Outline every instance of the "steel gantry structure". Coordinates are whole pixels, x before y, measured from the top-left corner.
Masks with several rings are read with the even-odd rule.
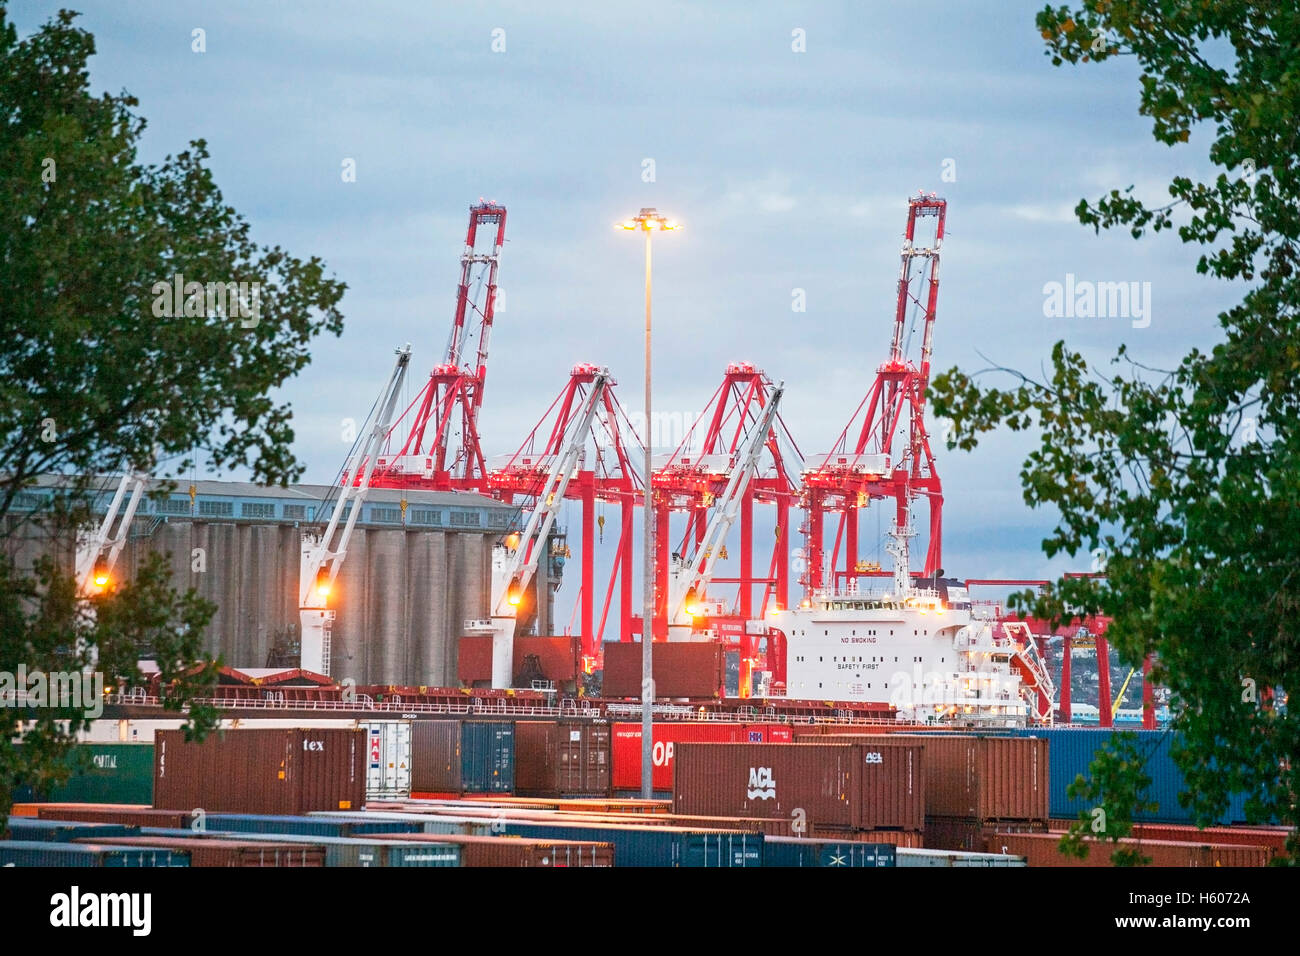
[[[806,513],[807,569],[802,578],[808,594],[828,586],[853,587],[859,574],[871,570],[859,562],[859,515],[872,499],[893,498],[895,505],[894,523],[904,524],[911,501],[920,496],[929,501],[929,538],[923,573],[932,577],[941,567],[942,492],[924,416],[930,370],[939,281],[939,257],[945,229],[946,201],[931,193],[909,199],[889,357],[877,370],[875,380],[829,453],[813,458],[803,473],[802,503]],[[830,581],[826,581],[825,520],[827,514],[839,514],[838,527],[830,554]],[[934,235],[929,245],[917,244],[918,223],[934,220]],[[921,332],[918,362],[908,357],[918,324]]]
[[[735,578],[710,575],[713,584],[737,585],[737,598],[729,613],[736,618],[733,634],[743,621],[762,617],[771,602],[787,607],[789,591],[789,508],[798,501],[799,449],[774,407],[782,390],[751,363],[731,363],[721,383],[676,449],[655,469],[652,512],[656,525],[656,580],[661,583],[657,593],[654,639],[666,640],[671,616],[669,583],[695,560],[714,561],[728,557],[722,540],[717,543],[718,553],[712,555],[706,541],[710,525],[710,513],[717,505],[735,505],[740,528],[738,555],[739,572]],[[768,550],[756,544],[753,525],[755,502],[776,507],[774,542]],[[687,515],[678,546],[672,550],[671,515],[675,512]],[[734,477],[743,467],[746,471],[734,503],[726,498]],[[761,576],[753,573],[756,553],[767,573]],[[755,615],[754,592],[762,584],[762,595]],[[745,461],[751,444],[754,460]]]
[[[486,491],[488,470],[479,435],[479,413],[482,406],[490,336],[497,307],[499,262],[505,240],[506,208],[489,200],[471,206],[451,331],[441,362],[433,367],[423,388],[392,425],[370,478],[374,487]]]
[[[590,364],[574,366],[568,382],[516,452],[489,472],[488,493],[504,501],[521,503],[525,510],[554,512],[562,498],[581,502],[579,559],[581,580],[578,601],[578,623],[585,669],[597,666],[614,591],[618,587],[622,637],[632,630],[632,586],[633,516],[642,491],[630,450],[640,448],[640,440],[614,392],[615,383],[608,369]],[[619,505],[620,528],[614,561],[597,625],[596,618],[595,554],[598,526],[603,537],[603,517],[597,514],[598,501]],[[562,482],[553,472],[559,461],[568,461]]]

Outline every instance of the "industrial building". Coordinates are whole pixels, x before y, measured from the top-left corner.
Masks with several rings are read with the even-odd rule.
[[[519,508],[472,493],[375,489],[366,498],[331,598],[336,613],[331,646],[331,676],[364,684],[456,686],[457,643],[466,621],[489,615],[491,547],[516,523]],[[153,498],[167,483],[150,480],[135,515],[113,577],[123,583],[150,551],[168,555],[176,589],[191,587],[218,607],[207,634],[205,650],[234,668],[291,664],[298,633],[302,531],[329,519],[335,488],[319,485],[264,487],[249,483],[201,480],[173,483],[170,493]],[[47,534],[29,524],[7,537],[7,546],[21,567],[52,546]],[[15,511],[44,511],[42,498],[53,494],[59,481],[51,475],[20,496]],[[118,479],[104,478],[91,510],[104,513]]]

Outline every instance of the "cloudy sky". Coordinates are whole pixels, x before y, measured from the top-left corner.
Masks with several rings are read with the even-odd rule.
[[[1052,68],[1032,20],[1043,0],[566,4],[417,2],[80,0],[81,23],[98,37],[90,78],[96,89],[133,92],[148,123],[143,157],[153,161],[202,136],[226,199],[250,220],[259,241],[322,257],[346,284],[344,335],[318,341],[312,365],[284,391],[294,405],[298,451],[309,481],[331,481],[341,462],[340,420],[367,411],[401,342],[413,342],[418,376],[446,343],[468,204],[484,196],[509,206],[509,231],[500,273],[508,307],[495,326],[482,428],[490,454],[513,451],[580,360],[611,366],[629,409],[640,406],[642,247],[610,223],[653,205],[688,226],[656,245],[656,409],[691,413],[704,405],[729,361],[749,360],[787,384],[783,418],[806,454],[829,450],[887,352],[906,196],[933,189],[949,201],[934,367],[983,368],[977,349],[1003,365],[1036,373],[1057,338],[1102,357],[1125,341],[1138,358],[1157,366],[1210,339],[1229,290],[1193,273],[1194,254],[1172,237],[1096,236],[1070,213],[1079,198],[1134,184],[1139,196],[1160,199],[1172,174],[1205,172],[1203,137],[1174,151],[1151,140],[1131,63]],[[1038,549],[1053,516],[1026,510],[1017,475],[1029,439],[1002,435],[972,454],[942,453],[946,569],[963,577],[1033,575],[1089,561],[1047,562]],[[1150,326],[1136,330],[1128,318],[1045,318],[1044,284],[1076,279],[1151,283]],[[59,5],[18,1],[10,12],[25,34]],[[807,312],[791,311],[793,289],[805,289]],[[356,160],[356,182],[341,177],[344,160]],[[193,52],[193,30],[203,29],[206,52]],[[643,182],[644,160],[654,160],[654,182]],[[791,49],[798,29],[807,49]]]

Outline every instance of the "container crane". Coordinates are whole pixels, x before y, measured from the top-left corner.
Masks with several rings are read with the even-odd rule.
[[[522,532],[510,535],[494,549],[490,622],[471,622],[466,630],[481,632],[487,629],[492,635],[492,688],[511,687],[516,611],[536,572],[548,539],[571,483],[580,471],[587,438],[608,397],[607,393],[614,380],[607,368],[590,370],[589,385],[575,414],[566,416],[555,452],[531,463],[531,468],[545,468],[543,482],[535,488],[537,501]]]
[[[713,577],[715,565],[723,552],[727,535],[739,516],[742,504],[750,490],[750,485],[757,473],[760,456],[771,437],[784,385],[780,382],[771,391],[759,417],[739,447],[726,472],[727,486],[713,502],[713,513],[701,536],[697,538],[695,554],[689,562],[681,562],[670,571],[666,610],[669,623],[669,639],[689,639],[690,618],[703,616],[704,594]]]
[[[374,487],[485,491],[488,473],[477,424],[483,399],[490,336],[497,307],[499,261],[505,240],[506,207],[490,201],[481,201],[470,209],[452,327],[441,362],[432,368],[428,381],[410,404],[390,426],[370,479]]]
[[[894,498],[897,524],[906,524],[906,513],[913,498],[924,495],[929,501],[929,539],[923,574],[930,578],[941,570],[942,489],[924,420],[938,294],[940,250],[945,232],[946,200],[930,194],[909,199],[889,357],[877,370],[875,381],[830,452],[815,458],[803,475],[803,505],[807,513],[807,571],[803,580],[809,596],[827,586],[851,586],[859,573],[858,546],[858,513],[873,499]],[[841,515],[831,555],[832,582],[824,581],[824,520],[828,512]],[[918,221],[930,218],[935,220],[934,238],[930,246],[917,245]],[[921,327],[919,364],[908,358],[909,347],[918,322]],[[841,541],[844,557],[840,564]]]
[[[337,499],[324,532],[310,531],[303,533],[300,568],[301,668],[328,676],[331,672],[331,634],[336,612],[329,604],[334,584],[346,556],[349,543],[369,490],[378,460],[378,451],[391,429],[391,421],[409,365],[411,347],[409,343],[396,350],[397,360],[375,404],[368,432],[364,432],[359,453],[348,457]]]

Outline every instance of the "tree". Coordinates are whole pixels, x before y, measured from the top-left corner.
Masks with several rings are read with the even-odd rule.
[[[1296,271],[1300,222],[1300,57],[1300,18],[1293,4],[1270,0],[1205,3],[1158,0],[1085,0],[1079,8],[1045,8],[1036,19],[1054,66],[1133,56],[1141,69],[1141,114],[1151,117],[1155,139],[1174,148],[1190,142],[1193,131],[1209,136],[1208,158],[1223,171],[1207,182],[1180,175],[1169,184],[1170,203],[1150,208],[1125,189],[1077,206],[1078,219],[1097,230],[1126,226],[1134,238],[1169,228],[1199,252],[1194,268],[1245,289],[1239,302],[1218,316],[1222,336],[1209,352],[1193,349],[1172,370],[1149,369],[1121,347],[1108,370],[1090,368],[1082,355],[1058,341],[1052,350],[1050,374],[1042,382],[1001,368],[969,374],[954,368],[934,379],[935,412],[955,419],[955,447],[974,448],[980,435],[998,427],[1041,430],[1041,440],[1020,471],[1025,500],[1031,507],[1056,506],[1060,520],[1043,545],[1046,554],[1105,551],[1107,578],[1061,579],[1043,593],[1018,595],[1016,607],[1059,620],[1072,610],[1113,616],[1108,636],[1128,664],[1154,654],[1153,679],[1170,689],[1180,705],[1173,724],[1182,734],[1174,755],[1189,784],[1183,799],[1203,825],[1224,809],[1230,792],[1245,792],[1249,816],[1295,825],[1300,737],[1285,695],[1296,683],[1300,559],[1300,294]],[[975,380],[995,371],[1015,378],[1007,388],[983,387]]]
[[[139,466],[165,478],[183,473],[202,459],[212,469],[242,467],[262,483],[286,485],[303,471],[292,455],[291,410],[268,395],[308,364],[308,344],[323,331],[340,334],[342,283],[325,275],[324,263],[253,243],[249,224],[223,200],[210,172],[202,139],[156,165],[140,164],[136,151],[146,126],[129,94],[92,96],[86,62],[95,50],[93,36],[74,25],[75,14],[62,10],[33,35],[21,41],[0,0],[0,291],[0,521],[8,539],[33,526],[51,542],[48,556],[22,567],[8,546],[0,557],[0,673],[78,671],[96,656],[107,683],[137,680],[135,652],[146,645],[155,652],[174,708],[213,680],[213,663],[202,658],[202,636],[214,609],[191,592],[175,595],[159,560],[145,564],[128,586],[90,601],[77,593],[66,564],[53,556],[86,519],[97,476]],[[45,708],[30,713],[5,706],[0,712],[0,822],[10,804],[12,783],[21,775],[41,779],[61,774],[71,735],[85,723],[78,709]],[[19,513],[17,498],[40,475],[62,475],[60,493],[34,514]],[[9,743],[19,716],[37,715],[20,758]],[[191,729],[200,735],[213,724],[210,712],[191,711]]]

